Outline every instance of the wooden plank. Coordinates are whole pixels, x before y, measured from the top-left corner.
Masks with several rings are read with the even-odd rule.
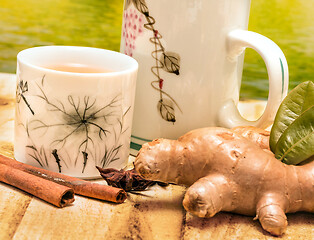
[[[145,192],[145,196],[130,194],[128,200],[122,204],[114,204],[86,198],[77,196],[75,201],[72,206],[60,209],[34,198],[31,202],[17,230],[13,239],[28,239],[32,236],[36,236],[37,239],[80,239],[83,235],[85,239],[170,239],[179,239],[183,213],[181,205],[183,187],[175,186],[169,186],[170,189],[162,189],[159,187],[154,187],[150,190]]]
[[[26,210],[32,199],[32,196],[18,189],[3,183],[0,183],[0,239],[2,240],[11,239],[14,235],[26,211]],[[13,157],[13,146],[14,112],[15,83],[15,75],[11,74],[0,74],[0,146],[0,153],[9,156]]]
[[[15,101],[14,99],[15,95],[15,90],[11,87],[16,85],[14,80],[16,76],[9,74],[0,74],[0,152],[5,155],[13,157],[13,149],[14,127],[14,117],[15,111],[14,107]],[[4,77],[3,76],[7,76],[7,79]]]
[[[26,211],[26,210],[32,199],[30,195],[20,190],[0,182],[0,239],[3,240],[12,239]]]
[[[219,213],[211,218],[199,218],[187,213],[183,230],[182,239],[217,239],[232,240],[243,239],[266,240],[274,240],[278,238],[271,235],[262,229],[259,221],[253,221],[253,217],[249,217],[230,213]],[[289,224],[285,234],[280,237],[281,240],[296,239],[314,239],[313,214],[307,213],[297,213],[295,214],[288,214],[288,220]]]
[[[103,239],[108,229],[111,217],[116,212],[124,208],[124,204],[118,205],[82,197],[76,196],[76,200],[73,205],[62,209],[57,208],[38,199],[34,199],[29,206],[25,215],[13,239],[31,239],[36,236],[36,239]]]
[[[181,235],[181,228],[183,220],[184,212],[182,205],[182,201],[185,188],[179,186],[169,185],[168,187],[164,188],[157,186],[152,187],[149,191],[143,192],[143,196],[137,195],[133,195],[131,199],[133,203],[134,212],[130,219],[137,230],[138,229],[139,239],[179,239]],[[130,237],[135,237],[131,235]]]
[[[287,215],[288,219],[288,226],[287,230],[282,239],[284,240],[287,239],[310,239],[314,240],[314,214],[308,213],[298,212],[300,213],[289,214]]]
[[[9,99],[13,99],[15,98],[16,84],[16,76],[15,74],[1,73],[0,74],[0,98]]]

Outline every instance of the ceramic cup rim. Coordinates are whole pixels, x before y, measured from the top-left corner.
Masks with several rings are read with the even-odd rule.
[[[138,67],[138,62],[133,58],[125,54],[111,50],[99,48],[92,47],[78,46],[54,45],[48,46],[41,46],[28,48],[21,51],[17,54],[17,61],[26,66],[40,71],[44,71],[49,73],[66,76],[81,77],[111,77],[119,75],[127,75],[132,72],[137,71]],[[121,62],[121,68],[113,71],[100,73],[87,73],[73,72],[61,71],[47,68],[38,64],[33,63],[29,60],[29,56],[31,56],[34,54],[42,54],[47,51],[58,51],[59,54],[64,54],[64,51],[70,51],[77,52],[81,51],[83,57],[83,52],[86,54],[101,54],[102,56],[107,55],[108,57],[113,56]],[[114,61],[112,64],[114,67],[114,62],[118,61]]]

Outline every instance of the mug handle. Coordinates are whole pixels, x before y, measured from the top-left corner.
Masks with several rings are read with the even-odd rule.
[[[237,29],[230,32],[227,37],[227,48],[229,60],[236,62],[239,56],[245,49],[247,47],[251,48],[261,55],[266,65],[269,79],[269,88],[268,101],[264,112],[258,120],[254,121],[249,121],[243,118],[239,112],[233,99],[228,99],[223,105],[218,114],[218,121],[219,125],[229,128],[232,128],[238,126],[253,126],[263,128],[268,127],[273,121],[279,106],[284,97],[287,95],[289,77],[287,61],[281,49],[271,40],[264,36],[254,32]]]

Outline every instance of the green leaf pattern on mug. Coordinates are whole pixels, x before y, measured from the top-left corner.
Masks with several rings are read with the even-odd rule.
[[[123,34],[125,41],[125,53],[131,56],[133,55],[132,49],[135,49],[135,44],[134,40],[130,40],[129,35],[127,35],[128,29],[134,28],[139,30],[143,25],[137,26],[139,25],[126,24],[130,16],[134,17],[134,11],[129,7],[133,4],[135,8],[139,12],[145,16],[146,23],[139,22],[140,24],[144,24],[143,27],[152,33],[152,37],[149,38],[149,40],[154,46],[154,51],[150,54],[154,58],[155,64],[151,67],[151,71],[156,79],[150,83],[152,87],[159,92],[159,100],[157,104],[157,108],[161,117],[165,120],[169,122],[176,123],[175,108],[182,112],[177,102],[164,90],[165,78],[163,78],[160,70],[164,70],[165,72],[177,75],[181,74],[180,73],[180,57],[178,53],[171,52],[167,52],[161,41],[162,37],[161,33],[155,28],[156,20],[150,15],[149,10],[145,1],[143,0],[126,0],[124,8],[124,19],[125,23],[123,29]],[[133,31],[132,36],[136,37],[138,34],[137,30],[136,33],[131,29]],[[137,16],[136,19],[140,19]],[[130,50],[130,45],[132,46]]]

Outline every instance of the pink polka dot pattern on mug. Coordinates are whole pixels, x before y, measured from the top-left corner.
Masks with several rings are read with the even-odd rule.
[[[124,11],[124,15],[123,36],[125,39],[125,44],[124,53],[132,57],[133,53],[133,51],[135,48],[135,41],[137,37],[138,36],[143,33],[143,25],[144,19],[143,15],[133,8],[128,8],[128,9]]]

